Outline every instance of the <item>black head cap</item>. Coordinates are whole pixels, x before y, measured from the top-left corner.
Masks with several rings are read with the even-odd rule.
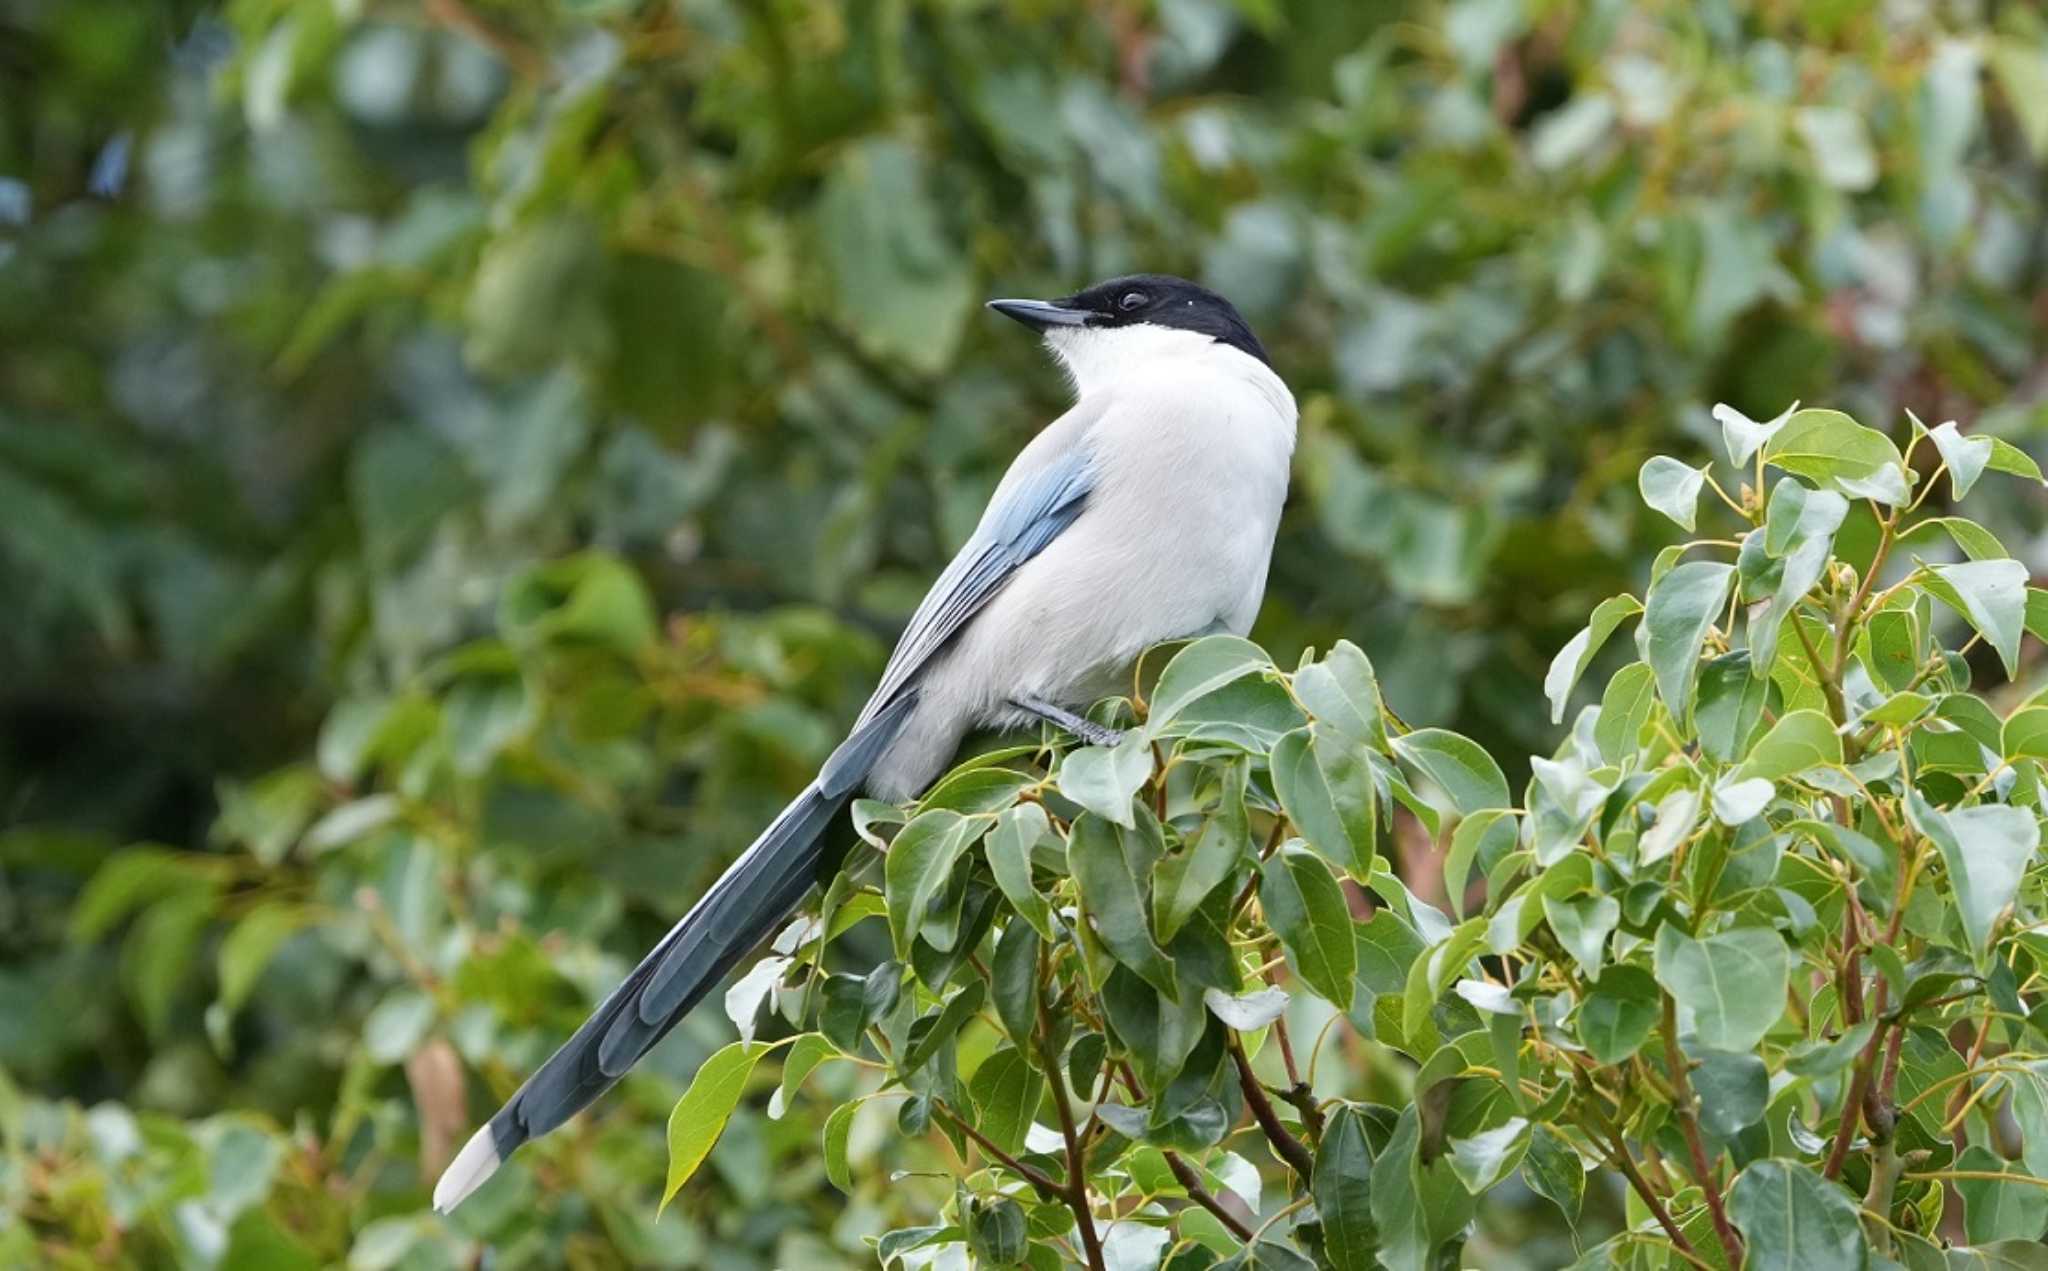
[[[1163,274],[1132,274],[1108,280],[1053,302],[992,301],[991,307],[1031,326],[1080,325],[1107,329],[1144,323],[1199,332],[1270,365],[1270,358],[1246,322],[1230,302],[1217,293],[1185,279]]]

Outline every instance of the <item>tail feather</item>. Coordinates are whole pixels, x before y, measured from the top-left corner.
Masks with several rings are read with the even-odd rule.
[[[459,1154],[436,1186],[434,1206],[445,1213],[484,1182],[520,1145],[553,1129],[600,1096],[654,1046],[763,939],[789,915],[817,879],[826,833],[903,723],[916,699],[908,694],[861,726],[833,755],[816,781],[802,792],[604,1000],[578,1030],[526,1082]]]

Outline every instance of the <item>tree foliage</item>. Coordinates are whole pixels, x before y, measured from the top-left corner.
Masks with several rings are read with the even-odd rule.
[[[867,843],[732,1007],[743,1027],[766,1007],[798,1029],[796,1081],[835,1061],[871,1074],[847,1109],[885,1100],[900,1131],[943,1136],[958,1160],[955,1194],[924,1222],[880,1237],[882,1260],[965,1249],[979,1265],[1433,1267],[1459,1264],[1478,1202],[1513,1175],[1577,1226],[1589,1169],[1627,1180],[1624,1228],[1582,1252],[1580,1265],[1826,1268],[2040,1263],[2048,1212],[2042,829],[2048,710],[2035,693],[1998,712],[1973,687],[1966,651],[1984,644],[2010,666],[2026,631],[2048,631],[2048,598],[1976,523],[1925,511],[1938,486],[1963,494],[1989,470],[2043,484],[2035,462],[1994,439],[1914,426],[1907,447],[1832,410],[1794,410],[1762,425],[1723,408],[1727,464],[1689,468],[1681,498],[1659,477],[1678,461],[1655,456],[1643,466],[1645,499],[1689,529],[1702,512],[1734,533],[1667,547],[1634,614],[1636,651],[1514,798],[1493,759],[1469,739],[1388,716],[1370,662],[1349,643],[1286,672],[1233,636],[1193,642],[1096,714],[1128,729],[1119,745],[1072,748],[1062,737],[977,757],[911,807],[864,806]],[[738,1042],[705,1067],[673,1113],[670,1194],[687,1180],[730,1111],[728,1067],[753,1064],[758,1045]],[[1382,857],[1399,806],[1444,844],[1451,913],[1420,899]],[[832,969],[829,933],[861,902],[889,927],[896,959],[859,975]],[[1400,1071],[1400,1100],[1353,1099],[1322,1068]],[[1570,698],[1591,635],[1564,646],[1549,679],[1557,701]],[[1262,1204],[1250,1153],[1281,1165],[1286,1204]],[[1970,559],[1895,558],[1938,535]],[[1836,546],[1851,520],[1874,530],[1867,552]]]
[[[1285,981],[1301,1061],[1347,979],[1398,1005],[1331,1029],[1306,1175],[1239,1139],[1203,1155],[1195,1183],[1250,1223],[1312,1193],[1251,1255],[1276,1263],[1312,1211],[1327,1249],[1415,1251],[1445,1238],[1473,1179],[1521,1177],[1474,1209],[1469,1256],[1547,1266],[1575,1256],[1551,1199],[1594,1241],[1643,1224],[1554,1118],[1448,1156],[1457,1188],[1388,1163],[1453,1141],[1377,1119],[1414,1081],[1394,1041],[1480,1004],[1408,998],[1406,973],[1440,937],[1392,899],[1361,924],[1362,889],[1406,883],[1456,931],[1507,898],[1474,891],[1539,823],[1524,780],[1561,784],[1545,834],[1573,829],[1595,757],[1664,711],[1702,774],[1637,833],[1637,859],[1699,860],[1700,826],[1747,811],[1791,835],[1778,854],[1878,870],[1892,841],[1826,807],[1784,829],[1834,703],[1785,704],[1720,646],[1774,665],[1833,650],[1809,603],[1877,550],[1869,499],[1899,495],[1892,448],[1949,464],[1889,553],[1944,622],[1973,623],[1968,673],[2019,672],[1990,722],[1952,700],[1964,669],[1863,706],[1862,732],[1897,728],[1945,762],[2034,743],[2010,555],[2034,562],[2042,503],[1992,472],[2039,431],[2047,31],[2026,5],[1908,14],[1862,5],[1638,9],[1478,0],[1353,3],[463,3],[131,5],[85,0],[0,12],[0,587],[0,913],[0,1251],[10,1263],[442,1266],[488,1242],[504,1264],[863,1265],[883,1233],[954,1224],[970,1238],[891,1245],[909,1261],[1044,1248],[1059,1209],[960,1170],[941,1107],[1028,1161],[1033,1081],[1022,945],[988,945],[938,983],[988,987],[917,1037],[934,1134],[902,1135],[864,1038],[938,1002],[926,977],[963,867],[1005,936],[1020,917],[1048,962],[1042,985],[1161,995],[1184,1012],[1239,966],[1184,963],[1227,881]],[[1257,645],[1207,645],[1177,685],[1141,685],[1160,752],[1013,754],[956,776],[916,813],[930,893],[844,891],[825,968],[803,931],[736,989],[735,1015],[770,996],[799,1022],[763,1022],[719,1145],[659,1217],[670,1109],[736,1027],[704,1011],[597,1113],[525,1153],[448,1224],[422,1214],[433,1170],[809,775],[854,712],[893,632],[1060,389],[1029,345],[979,320],[984,294],[1051,294],[1132,266],[1197,275],[1244,306],[1304,406],[1301,458]],[[1523,909],[1588,998],[1560,1024],[1598,1065],[1658,1070],[1661,995],[1732,959],[1755,971],[1755,920],[1624,951],[1642,915],[1591,882]],[[1886,811],[1930,851],[1914,889],[1956,898],[1956,954],[2006,1013],[2031,990],[1994,901],[2011,882],[2018,823],[1940,784]],[[1777,473],[1757,547],[1661,560],[1670,515],[1726,530],[1703,476],[1725,432]],[[1951,1171],[1975,1243],[2031,1214],[2032,1192],[1961,1156],[1900,1167],[1926,1235],[1940,1220],[1913,1172]],[[1762,417],[1798,396],[1888,422],[1908,407],[1964,430],[1873,442],[1812,411],[1770,439],[1716,399]],[[1862,618],[1850,666],[1890,686],[1933,638],[1916,608]],[[1164,1053],[1132,1064],[1120,1142],[1189,1130]],[[1244,977],[1222,1006],[1262,1078],[1286,1090],[1268,987]],[[1739,1139],[1754,1069],[1701,1061],[1702,1134]],[[1153,1143],[1131,1152],[1178,1231],[1208,1215]],[[1958,1070],[1922,1028],[1902,1030],[1899,1084],[1918,1091]],[[1805,1187],[1791,1174],[1723,1197],[1744,1232]],[[1162,1215],[1102,1210],[1105,1250],[1141,1259]],[[1638,1136],[1651,1185],[1682,1209],[1686,1152]],[[1746,1041],[1756,1005],[1732,1000],[1703,1035]],[[1962,964],[1923,999],[1971,1019]],[[1798,1061],[1854,1071],[1853,1029]],[[1598,685],[1604,726],[1552,749]],[[1783,1082],[1781,1019],[1750,1050]],[[862,809],[876,844],[896,841],[903,813]],[[1251,884],[1243,843],[1285,831]],[[1960,1149],[2006,1160],[2004,1120]],[[1157,1044],[1199,1041],[1155,1006]],[[1116,944],[1070,950],[1106,911]],[[2032,1106],[1985,1088],[1967,1114]],[[1979,526],[1944,514],[1973,483]],[[1813,953],[1781,936],[1793,977]]]

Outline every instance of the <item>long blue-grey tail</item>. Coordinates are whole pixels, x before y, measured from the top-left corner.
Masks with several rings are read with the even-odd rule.
[[[794,910],[816,880],[827,831],[897,734],[916,699],[906,692],[857,728],[834,753],[816,778],[771,824],[578,1029],[467,1143],[435,1185],[434,1207],[445,1214],[477,1187],[519,1146],[554,1129],[608,1090]]]

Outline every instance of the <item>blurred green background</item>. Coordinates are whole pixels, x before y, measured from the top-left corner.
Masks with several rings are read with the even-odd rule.
[[[852,716],[898,627],[1021,443],[1062,406],[1062,384],[1029,339],[978,309],[988,295],[1052,295],[1127,269],[1179,271],[1222,289],[1249,315],[1304,408],[1295,484],[1258,635],[1282,661],[1346,635],[1370,652],[1397,711],[1479,737],[1510,767],[1554,741],[1538,682],[1592,603],[1643,578],[1667,531],[1637,500],[1633,474],[1652,448],[1704,456],[1716,400],[1766,418],[1798,398],[1896,428],[1907,408],[2040,451],[2048,417],[2048,20],[2018,0],[1621,3],[1616,0],[866,0],[233,0],[0,0],[0,1222],[6,1265],[447,1267],[606,1266],[825,1267],[873,1262],[863,1237],[928,1216],[948,1191],[943,1142],[902,1143],[886,1113],[856,1122],[854,1196],[827,1185],[816,1144],[830,1079],[777,1117],[751,1098],[698,1181],[657,1221],[663,1122],[694,1064],[733,1028],[710,1004],[595,1113],[532,1149],[448,1223],[424,1212],[433,1171],[806,778]],[[1502,1194],[1485,1211],[1472,1265],[1560,1266],[1574,1251],[1542,1207]],[[2015,493],[1979,512],[2018,554],[2044,560],[2042,500]]]

